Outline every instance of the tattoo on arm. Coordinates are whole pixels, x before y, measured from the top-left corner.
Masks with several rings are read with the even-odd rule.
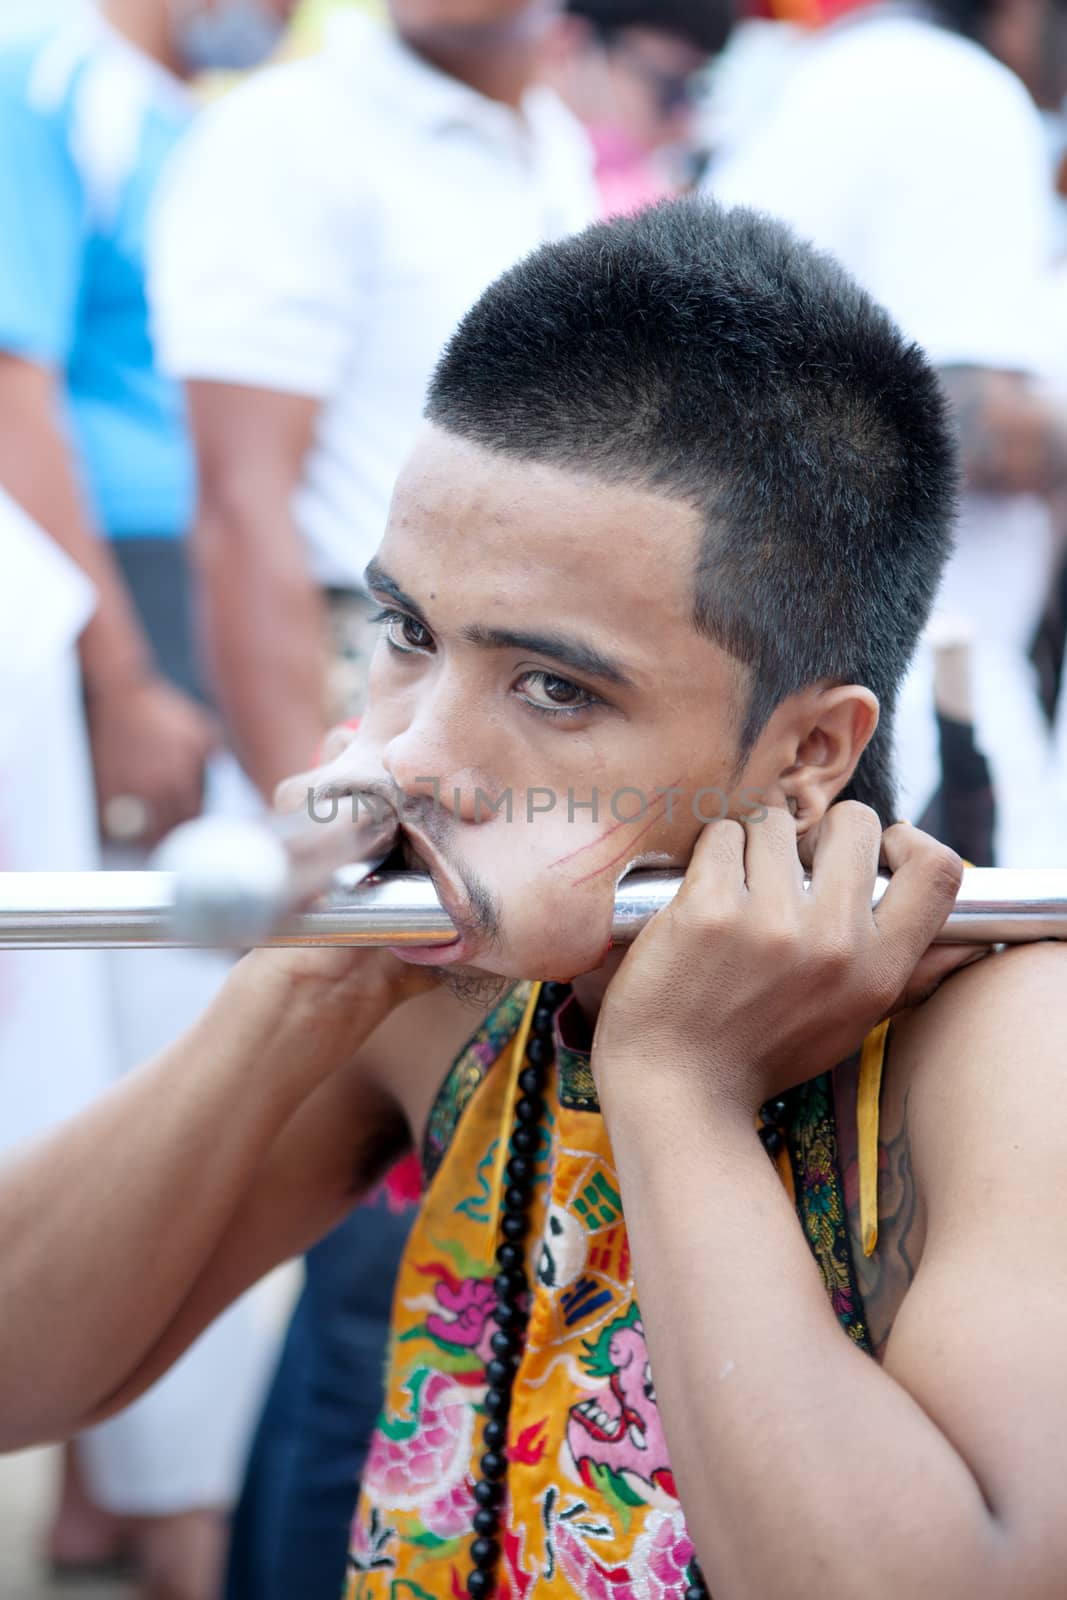
[[[913,1168],[909,1118],[910,1087],[905,1094],[900,1128],[879,1144],[879,1245],[871,1258],[857,1257],[857,1272],[866,1312],[869,1332],[876,1355],[882,1356],[898,1309],[914,1279],[923,1242],[924,1222],[917,1197]],[[853,1235],[858,1238],[858,1218]]]

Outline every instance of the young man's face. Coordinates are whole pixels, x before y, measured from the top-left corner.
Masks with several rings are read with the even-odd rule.
[[[757,808],[753,789],[777,776],[774,752],[734,772],[738,730],[747,695],[745,670],[696,631],[691,620],[700,525],[693,509],[643,489],[605,486],[550,467],[522,464],[427,427],[399,482],[384,542],[367,580],[389,614],[372,664],[369,701],[351,757],[359,770],[379,769],[403,792],[408,865],[428,871],[464,938],[446,951],[426,952],[426,961],[512,977],[572,977],[600,966],[608,945],[616,885],[632,866],[684,866],[704,821]]]

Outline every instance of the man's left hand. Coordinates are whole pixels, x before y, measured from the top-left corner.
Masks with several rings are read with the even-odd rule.
[[[969,947],[929,947],[949,916],[960,887],[963,865],[956,853],[906,823],[884,831],[871,808],[843,801],[828,811],[811,852],[811,887],[805,890],[795,822],[786,811],[772,810],[761,820],[713,822],[702,832],[678,896],[639,935],[608,989],[596,1032],[592,1066],[603,1095],[648,1076],[652,1095],[668,1074],[697,1093],[751,1115],[762,1104],[849,1057],[883,1016],[926,997],[949,972],[986,952]],[[878,908],[872,907],[880,861],[893,873]]]

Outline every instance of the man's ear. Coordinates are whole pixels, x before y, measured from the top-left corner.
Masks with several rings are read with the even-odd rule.
[[[879,718],[879,703],[872,691],[860,685],[848,685],[815,690],[797,697],[792,713],[800,713],[800,734],[793,762],[780,773],[780,783],[789,809],[796,818],[801,835],[819,824],[834,800],[848,784],[863,752],[875,732]]]

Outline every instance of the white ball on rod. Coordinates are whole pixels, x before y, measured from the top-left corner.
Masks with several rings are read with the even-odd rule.
[[[153,864],[157,870],[174,874],[174,906],[168,918],[173,936],[190,944],[226,948],[246,948],[267,936],[287,905],[291,883],[290,857],[280,839],[260,823],[221,818],[203,818],[184,824],[169,835],[157,851]]]

